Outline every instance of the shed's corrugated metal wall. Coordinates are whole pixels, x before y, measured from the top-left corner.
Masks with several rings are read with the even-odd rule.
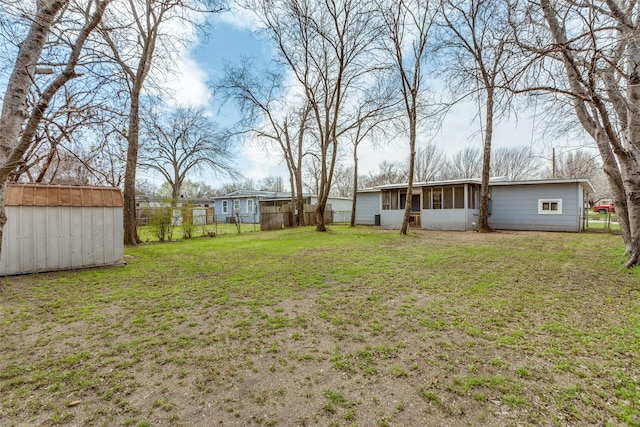
[[[6,206],[7,222],[4,229],[0,259],[0,275],[21,274],[117,264],[123,262],[123,212],[121,195],[117,189],[99,189],[84,187],[78,192],[78,187],[51,186],[45,190],[29,184],[29,186],[9,186],[7,198],[11,205]],[[57,194],[94,194],[80,202],[67,202]],[[27,200],[22,194],[50,194],[51,198],[31,198]],[[28,205],[17,205],[20,203],[28,203]]]

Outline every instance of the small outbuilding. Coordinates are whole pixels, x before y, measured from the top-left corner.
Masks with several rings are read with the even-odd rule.
[[[474,230],[479,213],[479,197],[481,181],[477,179],[466,179],[435,182],[414,183],[412,197],[407,197],[407,184],[392,184],[359,191],[357,195],[356,216],[358,224],[373,224],[392,229],[401,227],[406,203],[410,199],[411,207],[410,225],[429,230]],[[587,194],[595,192],[588,179],[576,178],[574,179],[556,179],[513,181],[502,179],[494,179],[490,181],[489,224],[493,229],[514,230],[581,232],[586,223]]]
[[[123,239],[123,198],[120,189],[116,188],[26,184],[7,185],[6,202],[7,223],[4,228],[0,258],[0,275],[21,274],[111,265],[122,263],[124,254]]]

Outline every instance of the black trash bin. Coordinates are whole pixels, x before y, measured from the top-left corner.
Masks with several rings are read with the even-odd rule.
[[[381,224],[381,216],[380,214],[376,214],[375,216],[374,223],[375,226],[380,226]]]

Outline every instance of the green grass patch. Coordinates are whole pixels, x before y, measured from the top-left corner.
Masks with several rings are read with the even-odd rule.
[[[0,425],[202,425],[270,425],[408,425],[424,416],[425,402],[435,423],[501,425],[513,419],[525,425],[640,425],[640,364],[640,270],[622,270],[622,239],[609,234],[413,232],[408,236],[385,230],[333,226],[324,234],[307,227],[273,232],[222,233],[218,237],[145,244],[126,250],[127,266],[1,278],[0,288]]]

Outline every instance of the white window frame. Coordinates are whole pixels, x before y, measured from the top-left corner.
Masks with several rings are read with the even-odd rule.
[[[240,213],[241,205],[240,201],[239,199],[235,199],[234,201],[233,199],[233,214]]]
[[[547,215],[562,215],[562,199],[538,199],[538,214]],[[555,203],[558,209],[553,210],[552,207]]]
[[[228,200],[222,200],[222,214],[228,214]]]
[[[247,199],[247,213],[255,213],[255,201],[252,199]]]

